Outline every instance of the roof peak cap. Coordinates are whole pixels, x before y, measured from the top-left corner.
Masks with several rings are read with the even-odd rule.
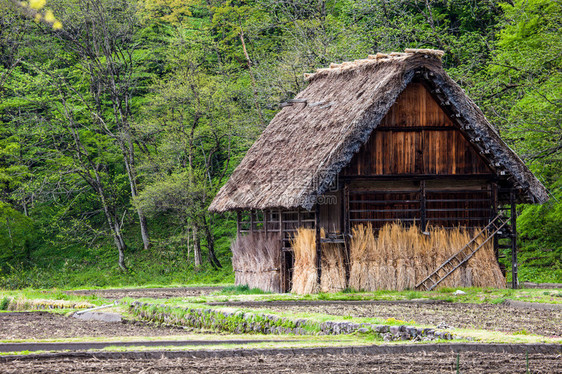
[[[405,52],[399,52],[383,53],[379,52],[374,55],[368,55],[367,59],[361,59],[339,63],[332,63],[326,68],[317,69],[314,73],[305,73],[303,78],[307,81],[310,81],[316,77],[327,74],[337,73],[356,69],[360,67],[369,65],[370,66],[378,64],[380,62],[385,62],[398,61],[412,57],[415,55],[423,55],[427,58],[436,58],[440,61],[445,52],[441,50],[429,49],[405,49]]]

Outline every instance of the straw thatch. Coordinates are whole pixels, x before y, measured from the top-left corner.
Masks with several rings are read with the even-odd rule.
[[[416,284],[420,282],[440,265],[468,243],[475,233],[461,228],[450,230],[438,227],[428,228],[429,235],[423,234],[416,226],[404,227],[399,224],[395,223],[386,225],[380,230],[376,239],[371,226],[358,225],[352,229],[352,237],[350,247],[350,272],[349,287],[358,290],[375,290],[379,289],[394,290],[414,289]],[[464,265],[459,268],[441,283],[440,287],[486,287],[505,288],[505,281],[493,252],[493,245],[490,240]]]
[[[276,233],[253,232],[246,235],[239,235],[231,246],[232,254],[232,263],[235,274],[235,285],[246,285],[252,288],[259,288],[265,291],[272,292],[281,292],[281,283],[279,257],[281,247],[280,234]]]
[[[322,69],[307,77],[310,83],[307,88],[297,95],[292,104],[281,110],[250,149],[227,183],[222,187],[208,209],[215,211],[302,207],[309,210],[314,206],[315,197],[324,193],[338,174],[367,141],[400,94],[416,75],[447,100],[449,112],[456,114],[455,121],[473,129],[466,135],[486,146],[489,165],[501,164],[515,187],[522,187],[517,199],[521,202],[545,202],[548,198],[546,190],[514,152],[504,143],[476,105],[455,82],[450,79],[442,68],[440,51],[422,50],[406,50],[406,52],[371,56],[367,59],[336,65],[328,69]]]
[[[291,244],[293,249],[295,261],[293,271],[292,288],[292,292],[298,294],[306,294],[315,293],[319,291],[326,292],[339,292],[346,288],[345,262],[344,249],[342,245],[331,243],[322,243],[321,249],[322,253],[321,276],[320,285],[316,284],[318,275],[316,265],[317,258],[316,253],[316,239],[315,230],[309,229],[299,228]],[[324,230],[321,230],[321,237],[325,236]]]

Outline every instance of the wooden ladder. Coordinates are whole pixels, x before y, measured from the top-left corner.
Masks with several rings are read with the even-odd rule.
[[[471,239],[464,247],[438,267],[435,271],[418,284],[416,286],[416,290],[428,291],[432,290],[440,283],[444,280],[458,268],[465,263],[481,248],[506,226],[510,220],[510,217],[505,217],[501,214],[499,214],[491,220],[489,224]],[[486,237],[483,242],[478,245],[476,242],[481,237]]]

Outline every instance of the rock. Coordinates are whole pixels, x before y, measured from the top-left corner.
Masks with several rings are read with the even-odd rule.
[[[371,331],[367,328],[361,328],[357,330],[359,333],[363,333],[365,334],[370,332]]]
[[[378,333],[387,333],[391,330],[389,330],[389,326],[385,325],[378,325],[375,327],[375,331]]]
[[[416,337],[418,335],[418,331],[416,327],[411,326],[407,326],[406,328],[406,332],[413,337]]]
[[[449,325],[444,322],[440,322],[437,326],[438,329],[447,329],[452,328]]]
[[[398,326],[390,326],[389,328],[389,332],[393,335],[395,335],[399,333],[400,331],[400,327]]]
[[[411,335],[407,332],[401,332],[400,336],[400,340],[409,340],[411,339]]]
[[[464,295],[467,293],[461,290],[457,290],[452,294],[457,295]]]
[[[434,330],[430,328],[424,328],[422,331],[422,335],[426,336],[433,337],[434,333]]]
[[[83,320],[94,320],[112,323],[118,322],[122,322],[122,318],[120,314],[116,313],[102,313],[90,312],[86,312],[82,314],[73,314],[73,317]]]

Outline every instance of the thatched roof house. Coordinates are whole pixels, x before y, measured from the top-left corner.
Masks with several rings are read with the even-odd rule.
[[[548,199],[546,190],[517,155],[507,146],[477,106],[455,82],[448,77],[441,64],[442,51],[426,50],[406,50],[406,53],[379,54],[364,60],[334,64],[307,77],[309,86],[297,95],[292,105],[282,109],[247,153],[243,160],[217,195],[209,209],[216,212],[231,210],[265,209],[274,207],[311,209],[317,196],[326,192],[333,179],[352,159],[380,123],[400,94],[417,76],[429,85],[435,95],[464,129],[471,129],[465,133],[483,151],[491,167],[513,178],[513,184],[523,192],[517,195],[520,202],[541,203]]]
[[[351,231],[358,225],[367,225],[377,231],[394,222],[406,225],[419,225],[423,232],[429,227],[484,229],[489,238],[469,241],[483,243],[475,252],[493,239],[495,255],[499,257],[499,237],[508,225],[499,213],[508,209],[515,218],[515,203],[542,203],[548,199],[547,191],[522,161],[505,143],[477,106],[456,83],[448,77],[441,64],[442,50],[406,50],[405,53],[378,54],[367,59],[335,64],[306,76],[309,86],[283,107],[251,148],[209,207],[214,212],[237,211],[239,216],[239,236],[234,253],[245,253],[256,245],[244,244],[243,234],[262,233],[251,242],[267,242],[268,267],[261,270],[276,272],[277,285],[268,288],[283,291],[290,289],[294,257],[291,241],[298,227],[315,229],[317,279],[321,279],[322,253],[327,253],[320,243],[344,244],[349,259]],[[512,261],[516,263],[515,241],[511,240]],[[275,251],[280,253],[277,265],[272,265]],[[515,220],[511,221],[511,237],[515,236]],[[474,253],[457,264],[464,267]],[[277,241],[280,248],[271,249]],[[237,261],[238,266],[244,266],[244,261]],[[236,269],[241,274],[250,270]],[[349,279],[349,260],[346,273]],[[273,232],[277,239],[270,239]]]

